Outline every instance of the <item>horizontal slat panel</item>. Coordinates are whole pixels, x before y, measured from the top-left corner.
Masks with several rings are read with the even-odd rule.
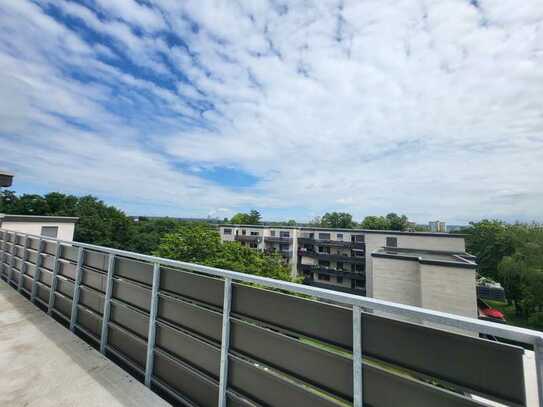
[[[442,389],[423,383],[415,381],[390,373],[378,368],[365,365],[363,369],[364,403],[371,406],[378,407],[400,406],[405,407],[435,406],[444,407],[480,407],[484,405],[475,401]]]
[[[48,241],[44,241],[43,252],[46,253],[53,255],[57,254],[56,253],[57,242]]]
[[[232,312],[262,321],[267,323],[298,332],[305,335],[347,348],[352,348],[352,314],[350,310],[332,305],[261,289],[233,284],[232,303]]]
[[[220,350],[203,341],[189,335],[162,323],[158,323],[156,333],[156,345],[161,349],[166,351],[172,355],[186,363],[195,367],[210,376],[218,380],[219,376],[220,362]]]
[[[337,404],[326,398],[319,396],[305,388],[270,373],[236,357],[230,356],[228,380],[229,385],[239,392],[248,396],[252,399],[265,405],[276,406],[318,407],[323,406],[329,407],[333,406],[337,407]]]
[[[47,285],[47,286],[51,286],[52,278],[52,272],[42,268],[40,268],[39,276],[38,281]]]
[[[65,245],[63,245],[62,254],[62,258],[70,261],[75,262],[77,261],[78,253],[78,248],[73,246]]]
[[[293,338],[238,321],[233,320],[231,326],[231,335],[230,344],[231,348],[242,353],[317,386],[339,395],[347,399],[352,399],[352,360],[314,347],[300,342]]]
[[[79,304],[84,305],[84,306],[101,315],[102,315],[103,311],[103,304],[104,296],[96,291],[82,286],[81,285],[80,290]]]
[[[22,260],[19,259],[14,257],[13,259],[13,263],[12,263],[14,271],[15,270],[21,270],[22,266]]]
[[[70,298],[73,298],[74,284],[73,282],[62,276],[57,276],[57,283],[56,290],[62,294]]]
[[[71,306],[72,302],[71,299],[65,296],[58,293],[56,293],[55,296],[54,303],[53,307],[63,315],[68,318],[70,318],[71,314]]]
[[[90,287],[100,292],[104,293],[106,288],[106,275],[92,270],[88,268],[82,268],[82,272],[81,281],[83,285]]]
[[[118,352],[127,357],[132,361],[136,363],[139,367],[144,368],[146,361],[146,343],[114,324],[110,324],[108,331],[108,345],[114,347]]]
[[[23,247],[17,246],[16,245],[15,251],[15,255],[19,258],[23,258],[24,254],[25,251]]]
[[[63,260],[64,261],[59,261],[59,274],[71,279],[71,280],[75,280],[75,275],[76,265],[72,263],[67,262]]]
[[[147,285],[152,285],[153,268],[152,264],[129,259],[117,257],[115,263],[115,276],[124,277],[134,280]]]
[[[110,320],[123,327],[138,334],[141,337],[147,339],[148,334],[149,322],[148,316],[139,311],[113,301],[111,304]]]
[[[82,307],[78,307],[77,323],[80,325],[90,333],[94,335],[96,338],[100,338],[101,334],[101,317],[98,315]]]
[[[214,312],[208,310],[162,294],[159,297],[158,318],[162,319],[216,341],[220,343],[222,328],[222,314]]]
[[[218,398],[218,385],[211,380],[191,369],[185,365],[164,354],[158,350],[155,354],[154,371],[154,375],[162,381],[184,396],[188,398],[198,405],[208,407],[213,407],[217,406]]]
[[[27,261],[32,262],[30,263],[36,264],[37,257],[37,252],[33,250],[28,250],[27,253]]]
[[[396,364],[436,377],[520,404],[524,403],[523,349],[491,341],[450,333],[427,327],[392,320],[381,317],[364,314],[362,325],[363,348],[365,353],[373,357]]]
[[[106,254],[92,251],[86,251],[85,252],[84,265],[103,271],[107,271],[108,256]]]
[[[149,311],[150,307],[150,301],[151,293],[150,289],[121,279],[113,279],[113,286],[112,297],[123,301],[133,306]]]
[[[31,264],[27,264],[26,267],[26,272],[25,274],[33,278],[34,276],[34,275],[36,268],[37,267]]]
[[[223,302],[223,281],[221,280],[199,275],[194,273],[180,271],[176,269],[166,268],[161,268],[161,281],[160,285],[161,289],[167,290],[181,296],[193,299],[222,308]]]
[[[50,289],[42,284],[38,284],[37,287],[37,296],[46,303],[48,303],[49,299],[49,295]]]
[[[39,239],[37,238],[29,238],[28,241],[28,247],[34,250],[38,250],[39,246]]]
[[[24,287],[27,291],[31,292],[32,288],[32,278],[26,275],[25,275],[23,279],[23,289]]]
[[[49,270],[52,270],[54,266],[54,256],[43,254],[41,256],[41,267],[45,268]]]

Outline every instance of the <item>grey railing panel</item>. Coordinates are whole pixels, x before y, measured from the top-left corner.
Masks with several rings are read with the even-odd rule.
[[[80,325],[82,327],[92,335],[94,336],[94,339],[98,340],[101,335],[101,319],[100,315],[87,309],[80,307],[77,318],[77,325]]]
[[[26,271],[26,275],[33,277],[36,271],[36,266],[32,264],[27,264]]]
[[[58,274],[66,277],[72,280],[75,280],[76,265],[70,262],[64,261],[66,260],[62,260],[60,261],[59,262],[59,272]]]
[[[88,250],[87,249],[85,257],[84,265],[107,273],[108,258],[108,254]]]
[[[157,328],[156,345],[173,356],[205,373],[211,377],[217,380],[219,379],[220,358],[220,350],[217,348],[195,337],[168,325],[163,323],[158,323]]]
[[[369,315],[363,313],[362,332],[363,348],[366,355],[406,367],[413,370],[510,401],[520,404],[525,402],[523,359],[524,349],[477,338],[447,332],[422,326]]]
[[[348,357],[342,356],[320,349],[284,335],[236,320],[232,320],[230,345],[232,349],[289,374],[334,393],[346,399],[352,399],[353,394],[352,385],[352,360]]]
[[[266,290],[234,284],[233,287],[232,312],[300,333],[318,339],[347,348],[352,348],[352,312],[348,309]]]
[[[80,304],[101,315],[102,315],[103,309],[104,295],[95,290],[82,286],[80,289],[79,305]]]
[[[37,297],[44,302],[47,303],[49,299],[49,294],[50,290],[49,287],[48,287],[41,283],[38,283],[37,288]]]
[[[113,286],[112,297],[120,300],[126,303],[149,312],[150,308],[151,291],[148,287],[127,281],[126,279],[119,279],[113,278]]]
[[[169,322],[213,340],[217,342],[221,341],[222,319],[221,314],[177,299],[160,293],[159,297],[158,318]]]
[[[162,267],[161,270],[161,279],[160,286],[162,290],[166,290],[179,295],[196,300],[222,308],[223,302],[223,284],[222,280],[193,273]]]
[[[392,406],[413,407],[429,406],[450,407],[481,407],[485,405],[457,394],[426,384],[409,379],[405,377],[389,373],[382,369],[365,365],[363,369],[364,404],[374,407],[388,407]]]
[[[71,262],[77,262],[78,251],[78,247],[65,245],[63,247],[61,259],[67,260]]]
[[[27,275],[25,275],[23,279],[23,290],[24,288],[27,292],[31,292],[32,288],[32,277],[30,277]]]
[[[101,293],[105,293],[107,279],[105,274],[96,271],[89,268],[82,268],[82,277],[81,284],[101,292]]]
[[[31,237],[33,238],[29,238],[28,244],[28,248],[34,250],[38,250],[39,243],[39,239],[37,238]]]
[[[139,261],[120,257],[118,257],[115,266],[115,276],[120,277],[125,277],[132,280],[151,286],[152,284],[152,279],[153,265],[149,263]]]
[[[15,256],[22,259],[23,257],[24,252],[24,248],[21,246],[16,246],[15,249]]]
[[[21,270],[22,266],[22,260],[16,257],[14,257],[13,260],[13,269],[18,271]]]
[[[158,350],[156,352],[154,366],[155,376],[161,381],[182,395],[198,405],[208,407],[216,407],[218,399],[218,384],[205,376],[179,361]]]
[[[111,321],[124,328],[133,332],[142,338],[147,339],[148,331],[149,317],[142,312],[120,303],[116,301],[112,301],[110,313],[110,321]]]
[[[52,241],[46,241],[48,240],[44,241],[43,253],[54,255],[56,254],[56,251],[57,243]]]
[[[27,251],[27,261],[35,265],[38,257],[37,252],[38,251],[30,249],[28,250]]]
[[[73,298],[74,287],[74,283],[68,279],[62,276],[57,276],[57,280],[56,291],[59,292],[65,296],[69,297],[70,299]]]
[[[135,335],[131,334],[114,323],[110,323],[108,331],[108,340],[107,344],[115,349],[119,353],[128,358],[140,368],[144,368],[146,359],[146,342],[136,337]]]
[[[229,360],[229,386],[233,387],[235,390],[264,405],[277,406],[317,407],[322,406],[328,407],[333,406],[337,407],[337,404],[328,398],[321,397],[308,389],[278,376],[269,373],[261,368],[255,366],[251,363],[231,356]]]
[[[59,293],[55,293],[54,305],[54,309],[61,313],[63,315],[68,319],[70,318],[71,312],[71,303],[72,303],[71,299]]]
[[[54,266],[54,255],[41,254],[41,267],[49,270],[53,270]]]
[[[39,278],[38,281],[50,287],[52,282],[52,273],[51,271],[46,269],[40,268]]]

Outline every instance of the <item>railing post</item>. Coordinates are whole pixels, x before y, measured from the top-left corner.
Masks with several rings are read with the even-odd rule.
[[[4,231],[0,231],[0,232],[2,236],[0,250],[0,277],[3,278],[4,276],[4,259],[6,243],[6,232]]]
[[[110,253],[108,260],[107,278],[102,319],[102,325],[100,345],[100,352],[105,355],[106,351],[106,347],[108,338],[108,332],[110,313],[111,305],[110,300],[111,302],[113,283],[113,277],[115,261],[115,255]]]
[[[18,291],[20,292],[22,288],[23,283],[24,275],[26,271],[26,266],[27,250],[28,242],[29,238],[25,235],[23,249],[22,261],[21,266],[19,277],[18,287]]]
[[[60,261],[59,261],[61,254],[62,247],[61,243],[57,241],[56,243],[57,245],[55,253],[54,265],[49,296],[48,309],[48,314],[51,315],[53,308],[54,302],[57,283],[57,276],[59,269]]]
[[[353,389],[353,407],[363,407],[363,380],[362,357],[361,315],[362,311],[360,306],[352,306],[353,318]]]
[[[17,235],[16,232],[13,236],[15,241],[11,243],[11,245],[9,253],[10,258],[9,259],[9,268],[8,275],[7,279],[8,285],[11,284],[13,271],[14,257],[15,257],[13,251],[15,250],[16,244]]]
[[[543,339],[539,338],[536,342],[534,346],[535,360],[536,366],[537,384],[537,388],[539,407],[543,407]]]
[[[160,282],[160,263],[154,263],[153,272],[151,299],[150,312],[149,317],[148,338],[145,373],[145,385],[150,388],[151,384],[151,380],[153,372],[154,362],[154,354],[156,334],[156,319],[158,308],[159,297],[158,294]]]
[[[42,238],[40,238],[38,243],[37,256],[35,266],[35,270],[32,283],[31,296],[31,302],[34,303],[35,301],[37,290],[37,282],[39,281],[40,269],[42,262],[41,256],[43,248],[43,244],[44,242]]]
[[[82,278],[82,270],[84,259],[84,248],[79,246],[78,255],[75,276],[71,311],[70,324],[70,329],[72,332],[75,330],[75,326],[77,318],[79,297],[80,291],[80,286]]]
[[[224,282],[224,292],[223,309],[222,330],[221,352],[220,363],[220,372],[219,395],[218,407],[226,407],[227,403],[228,368],[228,360],[230,336],[230,311],[231,305],[232,281],[230,277],[225,277]]]

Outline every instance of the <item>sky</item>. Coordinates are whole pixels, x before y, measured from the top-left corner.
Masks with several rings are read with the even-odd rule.
[[[487,218],[543,222],[543,5],[542,1],[494,0],[300,0],[207,0],[0,0],[0,167],[16,174],[13,189],[23,194],[57,191],[79,195],[93,194],[133,215],[225,218],[256,207],[267,220],[290,219],[304,221],[328,211],[348,211],[357,219],[395,211],[421,223],[438,218],[452,224]]]

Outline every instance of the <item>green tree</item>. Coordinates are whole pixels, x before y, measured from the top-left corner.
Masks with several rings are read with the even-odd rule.
[[[261,214],[256,210],[252,210],[248,213],[237,213],[231,218],[230,223],[235,224],[254,225],[258,225],[260,222],[261,218]]]
[[[404,231],[408,229],[408,219],[406,215],[402,215],[400,216],[395,213],[390,213],[386,215],[386,219],[388,223],[388,229],[391,230]]]
[[[297,226],[297,222],[293,219],[291,219],[286,222],[286,226]]]
[[[361,228],[371,230],[386,230],[390,227],[386,218],[382,216],[366,216],[360,225]]]
[[[331,228],[343,228],[348,229],[353,228],[353,224],[352,215],[348,213],[342,212],[333,212],[329,213],[327,212],[321,219],[321,226]]]

